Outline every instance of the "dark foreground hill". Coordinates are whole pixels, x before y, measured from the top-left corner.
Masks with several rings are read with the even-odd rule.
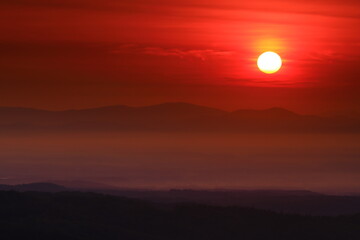
[[[323,217],[288,215],[258,210],[235,207],[219,207],[189,204],[183,205],[154,204],[143,201],[91,193],[69,192],[52,193],[1,191],[0,196],[0,225],[1,239],[5,240],[42,239],[93,240],[98,239],[105,240],[109,239],[138,240],[210,240],[214,239],[219,240],[256,240],[260,239],[273,240],[296,240],[300,239],[309,240],[353,240],[360,239],[360,215],[333,217]]]
[[[331,216],[360,213],[360,196],[345,196],[327,195],[309,191],[297,190],[176,190],[164,190],[160,191],[148,190],[95,190],[95,191],[108,194],[163,203],[191,203],[191,202],[216,206],[230,206],[251,207],[259,209],[269,210],[282,213],[290,213],[306,215],[322,215]]]
[[[172,190],[152,190],[130,189],[117,189],[105,185],[95,184],[92,188],[85,184],[65,187],[57,184],[42,182],[44,183],[35,183],[16,185],[0,185],[0,191],[10,191],[26,192],[30,191],[43,192],[61,192],[68,191],[91,192],[153,202],[161,204],[169,204],[192,203],[226,207],[231,206],[248,207],[273,211],[280,213],[286,213],[306,215],[317,215],[330,216],[356,214],[360,212],[360,196],[350,196],[330,195],[304,190],[189,190],[174,189]]]

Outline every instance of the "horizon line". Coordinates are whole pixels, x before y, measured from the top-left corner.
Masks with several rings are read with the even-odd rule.
[[[276,106],[265,108],[237,108],[234,110],[228,110],[221,108],[214,107],[205,105],[187,102],[177,101],[167,101],[169,102],[165,102],[145,105],[128,105],[124,104],[104,105],[91,107],[77,108],[54,109],[39,108],[35,107],[17,106],[6,106],[0,105],[0,109],[8,108],[9,109],[25,109],[39,111],[57,112],[76,111],[87,110],[107,108],[116,107],[140,108],[142,108],[158,106],[169,104],[177,105],[175,104],[181,104],[206,108],[217,110],[230,113],[243,110],[244,111],[263,111],[277,109],[285,110],[299,115],[314,115],[312,114],[303,114],[284,107]]]

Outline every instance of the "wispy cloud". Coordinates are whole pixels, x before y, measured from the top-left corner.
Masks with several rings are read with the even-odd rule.
[[[232,51],[217,49],[208,49],[210,48],[202,49],[191,49],[171,48],[167,48],[155,46],[137,46],[139,45],[128,43],[130,44],[123,44],[111,52],[117,54],[126,53],[143,54],[150,55],[167,57],[190,58],[196,58],[204,61],[210,58],[217,57],[226,57],[230,56],[235,53]]]
[[[191,57],[198,58],[202,60],[205,60],[210,57],[224,57],[229,56],[233,54],[233,52],[229,51],[218,50],[212,49],[193,49],[189,50],[177,49],[175,48],[169,49],[157,47],[148,47],[143,49],[145,54],[161,56],[173,56],[181,58]]]

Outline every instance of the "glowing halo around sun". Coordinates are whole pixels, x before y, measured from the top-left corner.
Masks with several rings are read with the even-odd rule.
[[[276,72],[281,68],[282,64],[282,60],[280,56],[277,53],[269,51],[263,53],[258,57],[257,64],[258,68],[263,72],[267,74],[271,74]]]

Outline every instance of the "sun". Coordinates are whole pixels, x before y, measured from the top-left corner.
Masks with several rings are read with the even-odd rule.
[[[258,57],[257,64],[259,69],[263,72],[267,74],[271,74],[276,72],[281,68],[282,64],[282,60],[280,56],[277,53],[269,51],[263,53]]]

